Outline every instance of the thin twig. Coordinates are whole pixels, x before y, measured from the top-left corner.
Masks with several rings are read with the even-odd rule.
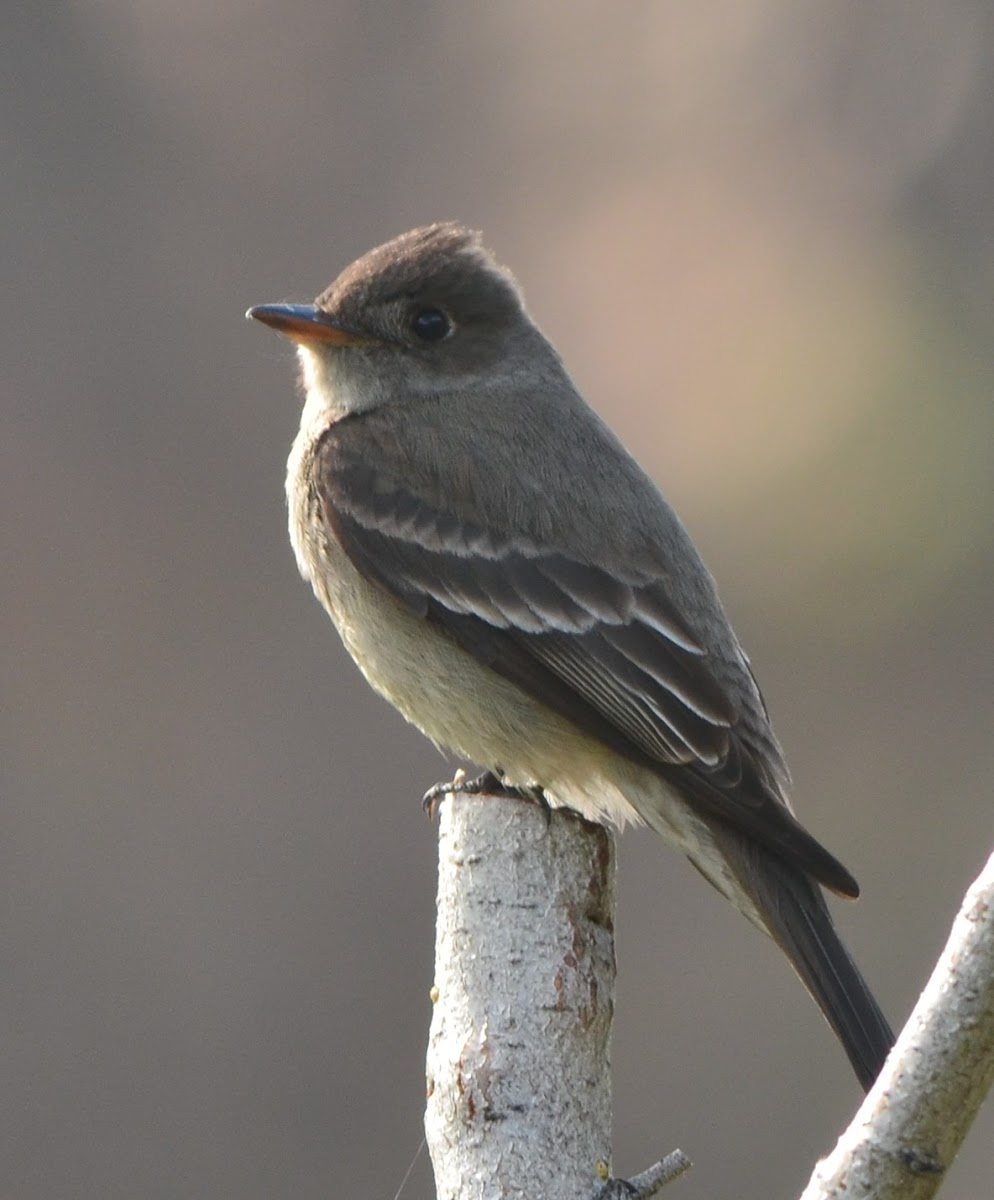
[[[683,1175],[692,1165],[691,1160],[677,1148],[663,1159],[639,1174],[627,1180],[615,1178],[608,1179],[595,1194],[593,1200],[647,1200],[669,1183]]]

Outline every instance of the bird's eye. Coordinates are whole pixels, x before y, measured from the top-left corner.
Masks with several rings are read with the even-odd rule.
[[[412,319],[412,330],[418,338],[427,342],[437,342],[442,340],[450,334],[452,326],[448,317],[442,310],[435,308],[425,308],[418,311]]]

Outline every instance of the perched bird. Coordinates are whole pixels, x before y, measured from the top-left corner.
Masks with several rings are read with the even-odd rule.
[[[749,663],[724,613],[713,580],[680,522],[652,481],[579,394],[558,355],[529,317],[514,278],[485,251],[478,234],[447,222],[413,230],[373,250],[346,269],[312,305],[262,305],[247,313],[297,343],[306,400],[288,465],[289,527],[297,562],[369,683],[434,742],[490,770],[503,782],[608,825],[647,824],[682,851],[710,882],[781,947],[835,1030],[864,1089],[870,1087],[893,1043],[891,1030],[833,926],[821,888],[852,898],[859,893],[854,877],[797,822],[788,800],[788,771]]]

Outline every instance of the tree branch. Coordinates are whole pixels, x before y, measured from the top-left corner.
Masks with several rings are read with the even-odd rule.
[[[440,1200],[496,1200],[511,1196],[533,1196],[548,1200],[647,1199],[690,1166],[679,1150],[631,1180],[609,1179],[611,1124],[610,1040],[614,1002],[615,843],[611,832],[564,810],[548,812],[535,803],[505,796],[449,795],[440,807],[435,986],[427,1065],[426,1134]]]
[[[440,1200],[487,1200],[527,1194],[550,1200],[648,1196],[690,1164],[677,1152],[631,1180],[609,1179],[611,1120],[610,1041],[614,991],[614,839],[607,830],[561,810],[546,814],[537,804],[508,797],[450,795],[441,806],[435,1000],[428,1052],[426,1130]],[[965,898],[945,950],[877,1082],[833,1152],[817,1166],[802,1200],[926,1200],[935,1194],[994,1079],[994,855]]]
[[[547,813],[536,804],[506,797],[450,795],[441,806],[435,989],[427,1067],[426,1135],[435,1172],[437,1195],[445,1200],[530,1195],[549,1200],[586,1200],[598,1186],[596,1161],[610,1162],[610,1042],[615,972],[613,932],[615,848],[610,832],[563,811]]]
[[[820,1162],[800,1200],[927,1200],[936,1193],[994,1079],[994,854],[969,890],[942,955],[878,1080],[830,1156]]]

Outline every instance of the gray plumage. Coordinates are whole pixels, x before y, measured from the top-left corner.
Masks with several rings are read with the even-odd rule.
[[[264,306],[250,313],[298,341],[307,399],[287,478],[291,536],[300,565],[370,683],[435,742],[501,774],[510,785],[542,788],[549,800],[610,824],[646,823],[678,846],[716,887],[782,947],[838,1034],[864,1087],[873,1080],[893,1041],[888,1025],[833,928],[818,883],[849,897],[859,893],[851,874],[797,822],[788,803],[788,771],[750,667],[724,614],[715,586],[682,525],[651,480],[576,391],[560,359],[529,318],[514,280],[483,249],[477,235],[449,223],[413,231],[371,252],[345,271],[312,307]]]

